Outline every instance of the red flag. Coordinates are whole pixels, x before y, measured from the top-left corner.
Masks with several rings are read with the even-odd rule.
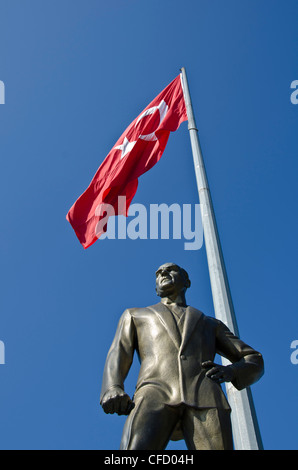
[[[137,190],[139,176],[143,174],[154,166],[160,159],[166,146],[170,133],[177,130],[181,123],[187,120],[187,115],[180,75],[161,92],[129,126],[118,140],[97,171],[86,191],[82,194],[69,211],[66,218],[70,222],[80,242],[85,249],[93,244],[105,230],[99,222],[103,220],[103,214],[100,208],[104,204],[108,204],[113,207],[115,215],[127,215],[130,204]],[[124,196],[126,200],[126,207],[118,207],[118,196]]]

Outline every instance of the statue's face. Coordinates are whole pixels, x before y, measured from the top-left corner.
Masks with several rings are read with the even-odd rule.
[[[172,263],[166,263],[159,268],[156,272],[156,291],[159,296],[162,297],[175,294],[177,295],[184,291],[186,287],[185,282],[185,277],[181,271],[179,266]]]

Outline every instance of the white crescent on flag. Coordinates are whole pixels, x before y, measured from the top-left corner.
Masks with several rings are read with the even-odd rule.
[[[160,126],[166,115],[168,111],[168,106],[163,99],[158,106],[151,107],[143,112],[139,117],[136,122],[135,127],[137,126],[141,119],[146,116],[151,115],[158,109],[160,115],[160,119],[159,123],[154,132],[146,135],[139,135],[138,138],[148,141],[154,141],[158,140],[156,136],[155,132]],[[133,148],[137,141],[130,142],[125,135],[122,145],[117,146],[113,148],[122,151],[121,155],[120,160],[124,158]]]
[[[168,110],[168,106],[163,99],[160,104],[157,106],[150,108],[142,113],[142,114],[138,119],[136,123],[136,126],[142,118],[148,115],[153,114],[158,108],[160,115],[160,120],[159,125],[156,127],[159,128],[166,115]],[[156,136],[155,131],[150,134],[146,135],[140,135],[139,138],[149,141],[154,141],[158,140]]]

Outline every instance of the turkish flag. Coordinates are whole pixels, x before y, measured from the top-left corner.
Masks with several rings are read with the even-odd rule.
[[[79,197],[69,211],[66,217],[72,226],[80,242],[85,249],[92,245],[106,229],[100,222],[105,217],[102,209],[108,204],[112,207],[115,215],[127,215],[130,204],[137,190],[139,176],[151,169],[160,159],[166,146],[170,133],[177,130],[181,123],[187,120],[187,115],[180,74],[161,92],[129,126],[118,140],[97,171],[90,184],[83,194]],[[124,196],[126,202],[125,207],[118,207],[118,196]]]

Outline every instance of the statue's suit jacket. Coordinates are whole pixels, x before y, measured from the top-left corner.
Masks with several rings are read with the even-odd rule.
[[[196,408],[208,408],[229,409],[229,405],[221,388],[216,382],[206,376],[206,370],[202,367],[202,363],[209,360],[213,361],[217,353],[229,359],[235,372],[235,378],[232,383],[239,390],[249,386],[261,377],[263,373],[263,360],[261,354],[246,344],[237,337],[220,321],[205,315],[197,309],[190,307],[186,308],[183,331],[180,336],[176,323],[170,311],[162,302],[150,307],[127,309],[121,317],[114,340],[108,354],[104,371],[101,396],[101,401],[106,392],[117,386],[124,389],[124,381],[132,363],[134,352],[136,350],[140,360],[140,371],[136,387],[135,398],[138,393],[144,393],[147,385],[153,386],[161,390],[165,403],[169,405],[185,404]]]

